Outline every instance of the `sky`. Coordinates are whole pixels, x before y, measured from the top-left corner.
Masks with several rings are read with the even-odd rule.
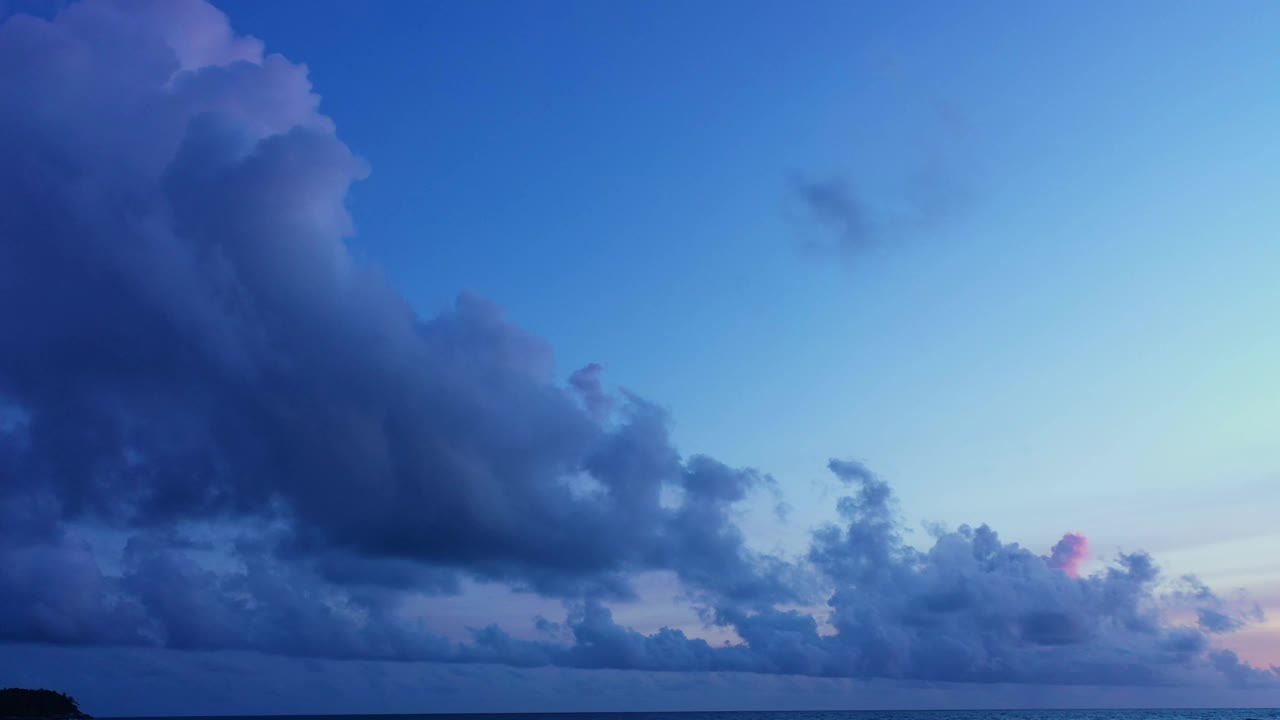
[[[1280,440],[1280,401],[1275,188],[1279,6],[1272,3],[1122,3],[445,2],[8,0],[0,11],[0,684],[63,688],[95,715],[555,710],[1280,705]]]

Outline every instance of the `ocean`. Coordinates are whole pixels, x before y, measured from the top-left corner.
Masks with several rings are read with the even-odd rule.
[[[883,711],[789,711],[653,712],[496,713],[397,715],[315,715],[235,716],[235,720],[578,720],[1280,720],[1280,708],[1260,709],[1135,709],[1113,710],[1094,709],[1010,710],[905,710]],[[113,718],[109,720],[213,720],[209,718]]]

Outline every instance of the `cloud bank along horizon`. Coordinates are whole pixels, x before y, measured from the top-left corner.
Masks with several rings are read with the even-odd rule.
[[[802,557],[787,557],[753,548],[734,519],[737,504],[777,482],[762,472],[676,451],[661,407],[633,393],[609,393],[595,364],[558,379],[551,349],[484,298],[465,294],[437,317],[421,318],[374,269],[353,260],[343,242],[353,231],[344,194],[367,171],[319,109],[304,68],[233,32],[223,14],[205,3],[84,0],[48,20],[15,14],[0,31],[0,405],[0,639],[10,642],[248,650],[291,656],[625,669],[742,671],[836,677],[1033,683],[1276,685],[1280,670],[1245,664],[1215,638],[1262,619],[1257,607],[1223,598],[1192,577],[1164,578],[1146,553],[1125,554],[1092,576],[1080,574],[1088,540],[1070,532],[1045,557],[1003,540],[988,526],[934,529],[924,550],[907,544],[889,485],[858,462],[833,460],[828,467],[844,487],[836,522],[814,532]],[[464,580],[491,582],[565,601],[564,621],[538,620],[535,640],[490,624],[455,642],[411,610],[413,598],[459,592]],[[654,570],[673,574],[707,626],[737,639],[720,645],[669,628],[647,635],[615,623],[610,608],[635,598],[635,577]],[[103,538],[118,540],[116,556],[103,554]]]

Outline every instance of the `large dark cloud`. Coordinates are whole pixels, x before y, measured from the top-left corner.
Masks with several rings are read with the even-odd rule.
[[[419,319],[373,270],[354,263],[343,244],[352,227],[343,205],[347,186],[365,171],[320,113],[302,69],[232,36],[219,13],[198,3],[87,3],[75,5],[51,23],[19,15],[5,23],[0,45],[4,67],[0,235],[0,396],[12,414],[3,465],[8,502],[46,502],[50,523],[81,521],[149,531],[183,523],[247,517],[279,523],[279,549],[339,580],[395,585],[415,581],[415,563],[563,593],[629,593],[626,573],[659,567],[710,578],[696,562],[737,563],[742,573],[728,593],[784,590],[750,578],[753,561],[720,508],[726,501],[700,490],[700,477],[719,472],[744,489],[755,476],[701,461],[687,466],[670,444],[662,410],[634,398],[611,420],[596,368],[573,375],[587,409],[556,378],[551,350],[481,298],[463,295],[452,309],[430,320]],[[694,482],[682,507],[661,506],[660,490]],[[686,540],[703,545],[698,556],[674,552]]]
[[[1102,574],[1075,579],[1076,540],[1046,558],[1001,540],[986,526],[938,533],[927,552],[904,544],[887,485],[857,463],[833,462],[831,468],[851,489],[838,505],[844,524],[820,529],[806,558],[784,559],[752,550],[734,519],[734,505],[774,482],[763,474],[675,451],[662,409],[634,395],[610,396],[593,365],[560,382],[551,349],[483,299],[466,294],[439,316],[422,319],[372,269],[354,261],[343,243],[353,230],[343,197],[366,170],[320,113],[303,68],[233,35],[221,14],[202,3],[86,1],[48,21],[15,15],[0,30],[0,271],[0,638],[8,641],[248,650],[301,656],[655,670],[733,671],[965,681],[1158,682],[1204,676],[1256,683],[1274,676],[1211,650],[1207,634],[1230,631],[1252,619],[1193,582],[1165,591],[1149,556],[1130,554]],[[411,609],[410,598],[457,591],[465,577],[564,598],[571,610],[549,640],[521,639],[496,626],[476,628],[466,642],[447,640]],[[715,645],[671,628],[646,636],[616,623],[607,604],[632,597],[634,576],[651,570],[674,574],[708,623],[741,639]]]

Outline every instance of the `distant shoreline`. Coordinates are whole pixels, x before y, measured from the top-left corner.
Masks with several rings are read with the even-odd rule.
[[[92,716],[82,712],[74,698],[64,693],[46,689],[6,688],[0,690],[0,720],[91,720]]]
[[[95,720],[92,715],[89,715],[84,712],[69,712],[69,714],[61,715],[0,715],[0,720]]]

